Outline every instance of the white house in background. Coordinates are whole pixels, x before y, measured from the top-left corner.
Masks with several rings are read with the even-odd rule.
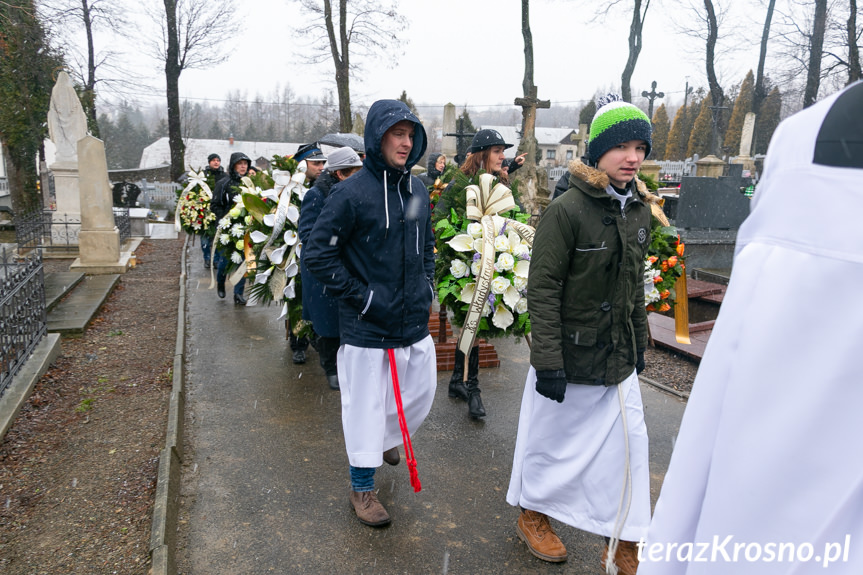
[[[207,157],[214,152],[220,156],[223,167],[227,170],[230,157],[233,152],[242,152],[252,159],[253,164],[266,168],[274,155],[284,156],[293,155],[302,144],[298,143],[263,142],[244,141],[229,139],[199,139],[185,138],[184,142],[186,147],[185,152],[185,167],[187,172],[189,168],[197,170],[207,167]],[[156,167],[170,164],[170,150],[168,137],[162,137],[143,149],[139,169]],[[264,167],[258,162],[265,159],[267,163]]]
[[[568,165],[569,160],[576,159],[578,141],[573,138],[578,136],[578,130],[569,128],[548,128],[536,127],[535,134],[542,157],[539,163],[544,167],[549,168]],[[515,147],[505,150],[505,158],[515,158],[517,148],[520,141],[519,133],[520,127],[508,126],[493,126],[483,125],[480,129],[494,129],[498,131],[507,143],[512,143]]]

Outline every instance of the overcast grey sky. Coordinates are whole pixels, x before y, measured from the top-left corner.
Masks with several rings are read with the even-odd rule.
[[[514,98],[521,95],[524,63],[519,0],[401,0],[401,12],[410,20],[402,55],[394,54],[379,61],[365,61],[361,77],[352,79],[352,102],[368,104],[380,98],[397,98],[403,89],[418,104],[440,106],[448,102],[479,107],[498,105],[511,106]],[[600,22],[593,21],[595,3],[584,0],[532,0],[531,5],[531,26],[534,43],[535,78],[540,98],[561,104],[581,105],[599,89],[618,88],[628,52],[627,41],[631,13],[623,7]],[[329,88],[335,93],[331,60],[319,65],[320,73],[296,60],[295,53],[300,46],[295,30],[302,26],[306,17],[295,2],[284,0],[245,0],[240,6],[246,29],[235,39],[229,60],[213,70],[185,70],[180,79],[181,97],[223,99],[230,85],[249,94],[269,95],[277,85],[290,84],[296,94],[318,97]],[[640,95],[654,79],[672,101],[681,102],[687,76],[691,86],[707,86],[704,64],[704,42],[681,33],[675,24],[691,20],[688,0],[653,0],[646,19],[643,47],[632,82],[633,95]],[[756,67],[763,9],[756,0],[737,1],[732,19],[724,23],[728,32],[734,23],[738,36],[724,43],[735,51],[720,57],[716,67],[725,88],[741,81],[748,70]],[[141,70],[150,75],[158,95],[165,89],[160,67],[151,62]]]

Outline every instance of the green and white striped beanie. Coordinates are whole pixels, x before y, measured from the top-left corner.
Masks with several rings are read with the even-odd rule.
[[[608,94],[597,101],[597,111],[590,126],[589,134],[588,157],[590,164],[595,166],[603,154],[616,145],[632,140],[643,140],[647,143],[646,157],[650,154],[652,129],[649,117],[639,108],[624,101],[617,94]]]

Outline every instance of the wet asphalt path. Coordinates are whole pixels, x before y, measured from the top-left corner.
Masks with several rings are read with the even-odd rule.
[[[186,456],[184,460],[177,559],[180,572],[193,574],[334,573],[368,574],[425,573],[475,574],[482,573],[600,573],[599,562],[604,543],[601,537],[554,523],[570,554],[567,563],[553,565],[534,558],[515,534],[517,511],[506,503],[520,402],[529,361],[527,344],[510,339],[494,342],[502,363],[499,368],[481,370],[480,382],[488,417],[479,423],[468,418],[466,404],[447,397],[448,373],[439,373],[437,395],[429,417],[413,439],[423,491],[413,493],[404,461],[397,467],[384,466],[375,474],[380,499],[394,520],[388,528],[376,529],[359,524],[348,502],[349,480],[341,426],[339,394],[328,388],[315,352],[310,347],[306,365],[294,366],[276,307],[238,307],[229,298],[218,300],[202,264],[199,247],[188,254],[186,337]],[[651,449],[652,500],[656,500],[684,408],[682,401],[642,384]]]

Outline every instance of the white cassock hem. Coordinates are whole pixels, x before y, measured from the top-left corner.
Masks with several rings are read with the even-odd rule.
[[[355,467],[378,468],[383,462],[382,453],[402,443],[402,437],[399,425],[387,350],[341,345],[338,354],[338,370],[342,407],[342,419],[346,448],[350,464]],[[436,359],[433,339],[429,336],[408,347],[394,349],[405,416],[409,432],[413,435],[429,413],[436,389]]]
[[[508,503],[545,514],[573,527],[608,537],[613,535],[624,478],[625,455],[624,436],[617,386],[606,387],[568,384],[564,402],[559,404],[540,395],[535,391],[536,375],[532,366],[528,373],[521,409],[511,480],[507,497]],[[635,372],[619,385],[624,393],[629,434],[630,458],[633,490],[631,506],[620,537],[624,540],[636,541],[645,536],[650,522],[650,506],[648,452],[648,440],[638,379]]]

